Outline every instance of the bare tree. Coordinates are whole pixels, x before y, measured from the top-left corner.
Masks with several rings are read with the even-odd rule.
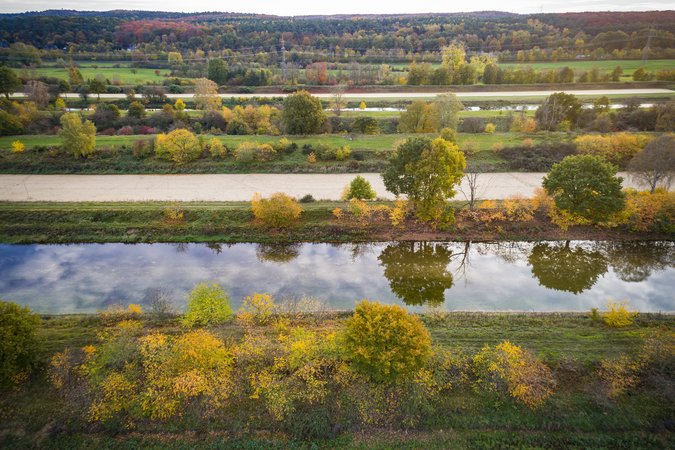
[[[146,293],[145,304],[149,305],[151,313],[158,319],[162,320],[177,314],[174,301],[170,291],[164,288],[156,288],[150,290]]]
[[[462,193],[468,203],[469,209],[474,210],[477,201],[482,195],[488,185],[490,180],[484,180],[485,176],[482,172],[482,166],[479,165],[472,168],[473,169],[465,174],[463,182],[459,186],[458,191]]]
[[[660,183],[665,189],[669,189],[672,178],[675,171],[675,136],[664,135],[648,143],[642,151],[635,155],[628,165],[628,169],[633,179],[648,186],[652,194]]]
[[[340,84],[341,85],[336,85],[331,89],[332,97],[331,103],[332,109],[335,115],[339,117],[341,114],[342,108],[344,108],[346,104],[344,100],[344,94],[348,86]]]
[[[40,81],[34,80],[29,80],[25,87],[25,93],[29,100],[34,102],[36,106],[40,109],[44,109],[48,105],[50,96],[48,88],[46,84]]]

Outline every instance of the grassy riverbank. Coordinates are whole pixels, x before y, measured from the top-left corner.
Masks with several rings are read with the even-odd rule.
[[[287,230],[272,230],[254,222],[249,202],[202,202],[180,203],[151,202],[121,203],[0,203],[0,243],[18,243],[189,242],[282,242],[305,241],[342,242],[408,240],[452,240],[456,241],[477,240],[553,240],[576,239],[617,240],[672,239],[669,233],[635,233],[624,227],[608,228],[581,226],[571,227],[566,232],[550,222],[546,216],[539,212],[531,222],[495,221],[487,224],[471,220],[466,209],[457,210],[455,227],[448,231],[434,230],[411,219],[399,228],[392,227],[388,218],[375,215],[365,222],[344,218],[338,219],[332,214],[335,208],[348,209],[345,202],[322,202],[303,203],[304,212],[300,221]],[[179,220],[170,219],[172,208],[182,212],[183,218]],[[391,202],[377,202],[371,205],[393,206]],[[454,202],[455,207],[463,207],[465,202]]]
[[[435,351],[459,355],[474,355],[484,346],[508,340],[533,352],[550,368],[557,381],[554,394],[538,409],[532,410],[509,399],[497,399],[493,393],[477,390],[468,385],[459,385],[444,394],[433,415],[425,415],[414,428],[399,424],[392,429],[373,426],[340,430],[328,440],[293,438],[287,423],[279,423],[266,416],[258,418],[247,417],[254,412],[232,406],[208,421],[198,419],[191,407],[185,410],[183,416],[167,420],[147,420],[128,427],[121,423],[102,425],[92,424],[82,417],[82,406],[63,399],[47,380],[46,365],[55,352],[97,343],[96,335],[103,329],[103,320],[96,316],[44,316],[39,334],[43,343],[40,366],[23,388],[8,393],[0,399],[0,445],[4,448],[48,448],[53,449],[100,448],[155,448],[170,449],[207,448],[267,449],[274,448],[347,448],[352,449],[395,448],[666,448],[672,445],[672,380],[648,372],[629,393],[615,398],[606,398],[596,372],[602,359],[638,355],[647,338],[673,330],[675,315],[640,314],[633,325],[616,330],[584,314],[428,313],[421,317],[431,334]],[[317,333],[341,329],[348,314],[309,316],[291,319],[292,324]],[[175,317],[161,320],[144,315],[140,335],[159,332],[169,336],[183,330]],[[230,346],[244,338],[246,330],[238,321],[209,329]],[[258,336],[274,339],[277,332],[274,326],[257,326]],[[294,412],[294,420],[310,419],[308,410]]]

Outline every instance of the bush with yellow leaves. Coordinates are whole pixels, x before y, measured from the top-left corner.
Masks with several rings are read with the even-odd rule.
[[[486,346],[473,358],[474,368],[477,378],[476,383],[477,387],[485,388],[499,394],[506,393],[511,397],[532,409],[539,407],[553,392],[556,383],[550,369],[534,355],[530,352],[507,341],[503,341],[494,347]]]
[[[265,199],[261,198],[260,194],[256,193],[251,201],[251,206],[254,217],[266,226],[274,228],[285,228],[290,226],[299,219],[303,211],[303,209],[295,199],[283,193],[276,193],[271,195],[269,199]]]
[[[634,190],[626,190],[626,206],[625,213],[626,221],[631,230],[640,232],[655,231],[670,233],[675,232],[675,193],[662,190],[658,190],[653,193],[645,192],[638,192]]]
[[[175,203],[172,203],[164,209],[164,216],[167,222],[176,224],[184,222],[185,217],[185,210]]]
[[[608,302],[607,306],[608,310],[602,313],[603,320],[606,325],[612,328],[619,328],[628,326],[633,324],[635,317],[637,317],[638,313],[634,311],[630,311],[627,309],[628,301],[622,302]]]
[[[345,350],[355,370],[377,381],[393,380],[399,377],[412,375],[423,366],[431,355],[431,336],[419,318],[397,305],[389,305],[363,300],[357,304],[353,316],[346,322],[345,339]]]
[[[23,153],[25,150],[25,144],[18,140],[11,142],[11,149],[12,153]]]
[[[189,327],[217,325],[229,321],[232,316],[232,309],[230,305],[229,297],[222,287],[215,283],[210,285],[206,283],[200,283],[194,287],[187,297],[187,307],[181,321],[184,325]]]
[[[534,217],[535,205],[531,200],[516,196],[512,196],[502,202],[502,206],[506,220],[516,222],[525,222],[532,221]]]
[[[606,359],[601,360],[600,365],[597,371],[597,375],[606,387],[606,393],[609,398],[615,398],[620,396],[639,382],[639,373],[643,366],[641,361],[633,359],[626,355],[620,355],[618,358]]]
[[[397,199],[394,204],[394,207],[390,211],[389,216],[391,223],[394,227],[398,227],[403,225],[408,214],[409,210],[409,206],[407,201],[402,199]]]
[[[120,304],[114,304],[103,310],[98,312],[99,320],[104,324],[111,324],[125,320],[138,319],[143,314],[143,310],[141,306],[137,304],[130,304],[125,307]]]
[[[243,301],[242,306],[237,314],[237,320],[246,326],[259,325],[268,325],[272,320],[277,311],[277,307],[272,296],[265,293],[254,293],[253,295],[245,297]]]
[[[174,336],[157,333],[138,337],[141,325],[135,321],[123,321],[100,334],[98,345],[90,345],[80,349],[67,349],[54,355],[51,360],[49,377],[54,387],[66,395],[75,396],[87,404],[86,417],[93,422],[121,421],[128,426],[140,418],[165,419],[182,415],[188,405],[201,405],[200,412],[211,412],[221,407],[231,392],[231,370],[233,363],[233,354],[217,336],[205,330],[197,330]]]

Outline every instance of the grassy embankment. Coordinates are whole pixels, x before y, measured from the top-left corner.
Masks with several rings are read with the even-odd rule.
[[[248,202],[199,202],[174,204],[161,202],[111,203],[0,203],[0,242],[9,243],[150,242],[291,242],[308,241],[341,242],[408,240],[474,240],[525,240],[602,239],[615,240],[672,239],[672,235],[655,233],[633,233],[624,228],[572,227],[565,232],[553,224],[540,212],[533,221],[523,222],[498,221],[488,224],[474,221],[467,217],[467,209],[458,210],[455,228],[449,231],[434,230],[410,219],[400,228],[393,228],[388,218],[374,216],[366,223],[347,218],[336,219],[331,212],[337,207],[347,209],[347,203],[321,201],[303,204],[304,212],[300,221],[287,230],[271,230],[255,223]],[[184,211],[184,219],[179,222],[167,219],[167,210],[171,205]],[[465,203],[457,201],[453,205],[460,208]],[[391,206],[392,202],[375,202]]]
[[[611,329],[583,314],[448,313],[424,315],[423,319],[431,333],[436,349],[473,355],[484,345],[508,340],[536,352],[551,369],[558,382],[554,394],[540,409],[532,410],[508,400],[497,400],[493,394],[476,391],[468,386],[457,387],[444,395],[434,414],[424,418],[414,430],[400,431],[371,427],[343,432],[327,441],[306,442],[290,440],[272,420],[245,420],[247,411],[238,410],[203,422],[186,410],[184,417],[165,421],[143,422],[133,429],[92,425],[81,417],[82,407],[64,401],[50,385],[44,370],[51,355],[68,347],[80,347],[95,342],[102,325],[96,316],[45,316],[40,332],[45,344],[41,353],[42,365],[23,388],[0,397],[0,445],[4,448],[48,448],[53,449],[100,448],[147,448],[168,449],[209,448],[267,449],[274,448],[343,448],[348,449],[447,448],[669,448],[673,443],[671,426],[673,410],[666,387],[656,379],[646,379],[628,395],[613,399],[605,398],[594,373],[601,359],[616,357],[622,353],[637,355],[644,338],[659,330],[673,330],[675,315],[641,314],[634,325],[621,329]],[[294,321],[309,329],[336,329],[343,325],[345,315]],[[181,331],[176,319],[157,321],[145,318],[143,333],[156,331],[171,334]],[[234,323],[210,329],[229,343],[238,341],[244,333],[243,327]],[[261,330],[272,337],[275,332],[271,326]],[[298,410],[297,418],[307,413]]]

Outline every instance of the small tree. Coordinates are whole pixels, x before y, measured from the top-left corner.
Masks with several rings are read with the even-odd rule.
[[[155,151],[158,157],[171,160],[178,164],[182,164],[188,162],[198,159],[202,152],[202,149],[198,138],[192,133],[185,129],[178,129],[166,134],[158,134],[155,141]]]
[[[380,303],[363,300],[357,304],[354,314],[346,323],[345,338],[346,351],[355,369],[377,381],[392,381],[402,376],[411,375],[423,366],[431,354],[431,336],[418,317],[408,313],[402,307],[395,305],[384,305]]]
[[[589,155],[566,156],[560,163],[555,164],[543,181],[543,186],[547,193],[554,198],[556,206],[561,210],[566,211],[592,221],[597,222],[606,220],[612,215],[622,210],[625,205],[625,196],[621,189],[622,178],[616,176],[617,170],[616,166],[606,162],[600,157]]]
[[[459,118],[459,114],[464,108],[464,106],[454,93],[445,93],[437,96],[432,103],[434,131],[438,131],[446,128],[457,129]]]
[[[75,157],[86,157],[94,153],[96,144],[96,127],[91,121],[87,120],[82,122],[81,117],[76,113],[67,113],[62,115],[60,120],[62,128],[58,135],[62,138],[63,148],[67,151],[72,152]]]
[[[205,78],[200,78],[195,81],[195,88],[194,99],[196,108],[202,110],[219,110],[222,104],[222,100],[218,94],[218,85],[214,82]]]
[[[0,389],[14,386],[21,382],[38,362],[39,342],[36,333],[40,323],[39,317],[31,312],[27,307],[22,307],[14,303],[0,301]]]
[[[268,199],[261,198],[260,194],[256,193],[251,202],[251,207],[255,218],[259,220],[265,225],[274,228],[284,228],[288,227],[298,220],[303,212],[303,208],[291,197],[283,193],[275,193]]]
[[[563,122],[567,122],[570,126],[574,126],[582,108],[581,102],[574,95],[560,92],[550,95],[537,110],[535,115],[538,123],[542,129],[552,131],[557,129]]]
[[[660,183],[666,189],[668,189],[675,170],[675,137],[671,135],[664,135],[648,143],[642,151],[636,154],[628,164],[628,170],[631,174],[633,178],[649,186],[652,194]]]
[[[48,88],[46,84],[40,81],[35,80],[31,80],[26,84],[25,89],[25,93],[29,100],[34,102],[37,107],[41,109],[46,108],[49,103],[50,94]]]
[[[139,101],[135,100],[130,103],[128,109],[128,116],[131,117],[140,119],[145,117],[146,113],[144,105]]]
[[[361,200],[372,200],[376,198],[376,194],[368,180],[363,177],[359,175],[355,177],[345,189],[342,197],[345,200],[350,200],[354,198]]]
[[[285,98],[282,117],[287,134],[301,135],[315,134],[321,131],[326,119],[320,100],[303,89]]]
[[[395,195],[406,194],[413,205],[418,218],[427,222],[449,224],[451,220],[446,207],[446,200],[453,197],[455,193],[454,187],[461,181],[466,164],[464,155],[455,144],[440,138],[433,140],[426,138],[408,138],[397,150],[389,165],[382,175],[386,188]]]
[[[224,323],[230,320],[233,314],[228,295],[219,285],[214,283],[210,285],[206,283],[200,283],[188,294],[187,301],[187,309],[182,319],[182,323],[189,327],[214,325]]]
[[[9,99],[9,95],[14,92],[21,87],[21,82],[19,78],[16,74],[13,69],[5,66],[0,66],[0,93],[4,94],[7,99]]]

